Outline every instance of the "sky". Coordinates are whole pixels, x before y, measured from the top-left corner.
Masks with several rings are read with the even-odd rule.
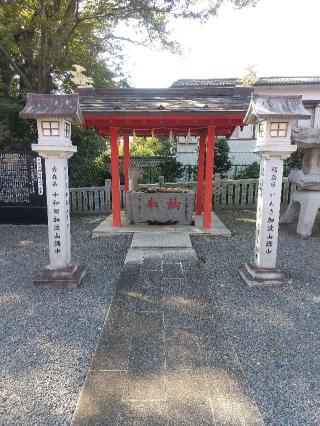
[[[245,75],[247,66],[254,65],[259,76],[305,76],[320,75],[319,32],[320,0],[260,0],[256,7],[248,7],[238,10],[226,3],[220,10],[218,16],[209,20],[205,25],[197,22],[184,21],[175,22],[172,26],[173,37],[181,43],[184,51],[183,55],[175,55],[165,51],[158,51],[139,46],[129,45],[125,47],[125,69],[130,77],[130,82],[133,87],[169,87],[176,79],[187,78],[240,77]]]

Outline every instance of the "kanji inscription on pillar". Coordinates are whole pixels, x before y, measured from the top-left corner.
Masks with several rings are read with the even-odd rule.
[[[67,159],[49,157],[46,160],[47,180],[48,213],[49,229],[49,242],[50,258],[53,262],[55,267],[63,267],[70,262],[70,225],[69,202],[68,177]]]
[[[278,228],[280,205],[282,181],[282,175],[283,163],[280,159],[267,156],[261,160],[260,174],[258,190],[257,215],[256,226],[255,257],[255,262],[257,266],[267,268],[274,268],[276,264],[277,242]]]

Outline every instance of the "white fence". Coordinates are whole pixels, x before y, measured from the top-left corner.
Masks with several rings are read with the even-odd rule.
[[[217,211],[221,209],[246,209],[255,208],[256,204],[258,187],[258,179],[230,180],[221,180],[216,174],[216,182],[213,189],[213,209]],[[91,214],[103,214],[111,212],[111,180],[106,180],[105,186],[97,187],[70,188],[70,205],[72,214],[86,215]],[[282,195],[281,200],[282,204],[287,205],[290,200],[290,195],[292,190],[295,186],[288,182],[287,178],[284,178],[282,188]],[[179,182],[177,183],[165,183],[164,187],[184,187],[196,190],[196,182]],[[121,207],[124,208],[124,185],[120,185],[121,199]],[[142,187],[158,187],[158,184],[139,185]]]

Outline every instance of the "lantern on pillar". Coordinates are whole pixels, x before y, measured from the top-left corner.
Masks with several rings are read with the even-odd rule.
[[[247,114],[244,121],[245,124],[256,124],[258,128],[257,142],[254,151],[260,155],[260,173],[258,190],[254,262],[248,264],[239,272],[248,285],[270,285],[290,282],[284,273],[276,266],[277,246],[283,170],[283,160],[287,159],[297,148],[290,140],[292,124],[298,119],[307,119],[311,117],[302,104],[302,96],[273,96],[253,94]]]
[[[71,124],[81,124],[83,120],[80,112],[78,95],[52,95],[28,94],[26,105],[19,115],[23,118],[30,119],[36,119],[38,131],[38,144],[32,144],[32,149],[45,159],[47,196],[48,227],[49,245],[49,256],[50,262],[48,266],[40,270],[40,274],[34,282],[35,287],[42,287],[69,288],[78,287],[87,270],[76,263],[71,262],[70,223],[69,191],[68,174],[68,159],[78,150],[71,142]]]

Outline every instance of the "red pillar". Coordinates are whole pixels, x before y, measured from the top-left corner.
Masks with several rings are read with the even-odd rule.
[[[207,229],[211,229],[211,221],[212,199],[213,178],[214,156],[215,134],[215,127],[208,127],[207,153],[206,158],[206,165],[205,188],[204,208],[203,219],[203,228]]]
[[[203,187],[204,169],[205,147],[205,143],[206,135],[203,131],[200,136],[199,146],[198,161],[197,183],[196,205],[196,214],[199,215],[201,214],[203,207]]]
[[[119,162],[118,139],[118,128],[110,128],[110,134],[111,156],[112,182],[112,200],[113,222],[113,227],[121,227],[121,220],[120,211],[121,207],[120,202],[120,183]]]
[[[130,157],[129,138],[129,133],[125,132],[123,133],[124,149],[124,185],[125,189],[124,200],[124,206],[126,211],[126,194],[129,189],[129,181],[128,170],[130,166]]]

